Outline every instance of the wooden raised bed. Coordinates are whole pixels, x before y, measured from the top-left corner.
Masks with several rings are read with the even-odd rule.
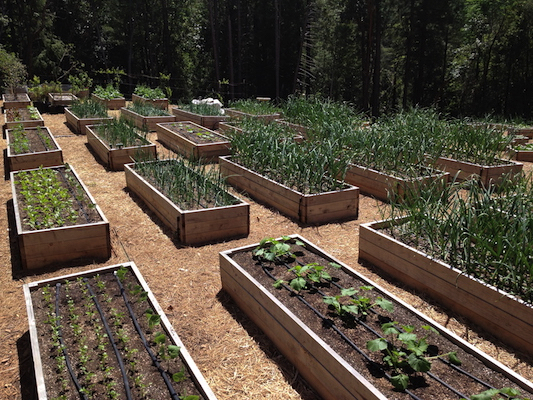
[[[241,133],[243,132],[242,128],[238,127],[238,125],[234,123],[226,122],[220,122],[218,128],[220,132],[224,134],[231,135],[237,133]]]
[[[346,351],[346,345],[337,345],[341,340],[334,334],[327,336],[329,330],[311,310],[302,311],[298,300],[290,300],[291,294],[283,295],[279,293],[286,290],[274,288],[270,279],[267,285],[258,281],[264,273],[252,258],[251,252],[259,244],[255,244],[221,252],[219,258],[222,287],[248,316],[274,343],[289,361],[293,363],[300,373],[324,399],[332,400],[345,399],[363,399],[384,400],[388,398],[401,399],[410,399],[408,394],[391,390],[387,382],[379,382],[384,378],[363,359],[359,364],[355,359],[360,355],[354,350]],[[392,315],[396,319],[396,310],[401,309],[402,318],[413,318],[418,321],[415,326],[428,325],[441,332],[439,337],[446,341],[438,351],[442,352],[456,350],[459,358],[469,358],[468,364],[490,369],[490,376],[500,374],[517,386],[531,393],[533,389],[533,384],[520,376],[435,322],[419,312],[381,287],[298,235],[290,236],[305,243],[304,252],[312,256],[303,255],[301,259],[317,261],[321,265],[327,265],[332,262],[341,266],[340,271],[333,273],[339,277],[341,285],[350,279],[361,282],[361,285],[372,286],[377,295],[393,302],[395,311]],[[354,337],[363,335],[353,332]],[[437,397],[439,398],[460,398],[459,397]],[[335,349],[342,348],[342,353]],[[361,365],[356,370],[355,365]],[[310,325],[303,321],[310,321]]]
[[[248,193],[252,197],[278,210],[282,213],[305,224],[319,224],[339,220],[356,219],[358,215],[359,195],[359,188],[347,184],[346,188],[342,190],[309,195],[301,193],[265,177],[230,160],[230,156],[223,156],[219,158],[220,171],[226,178],[229,184]]]
[[[26,269],[35,269],[81,258],[108,259],[111,255],[111,247],[109,223],[85,186],[71,167],[74,178],[83,190],[83,195],[91,204],[98,216],[98,221],[94,222],[48,229],[40,229],[32,230],[23,228],[23,224],[21,216],[21,205],[17,195],[15,183],[18,172],[11,172],[10,176],[12,188],[17,239],[21,257],[22,267]],[[55,167],[54,169],[63,167]]]
[[[135,112],[124,107],[123,106],[120,110],[122,116],[126,119],[133,122],[139,129],[145,129],[149,131],[156,131],[157,125],[158,123],[174,122],[176,119],[176,117],[172,115],[164,116],[143,116]]]
[[[488,186],[492,184],[498,184],[503,177],[520,173],[523,168],[523,164],[511,161],[502,160],[500,165],[491,166],[476,164],[444,157],[439,157],[435,162],[435,167],[445,172],[448,172],[452,178],[456,177],[459,181],[471,179],[478,179],[479,183]]]
[[[281,118],[281,113],[265,114],[252,114],[240,111],[235,109],[228,108],[224,110],[228,116],[231,117],[239,119],[246,118],[256,118],[261,119],[265,121],[273,121]]]
[[[288,126],[291,129],[301,134],[305,139],[309,139],[307,134],[308,132],[308,128],[302,125],[289,122],[289,121],[282,119],[277,119],[276,122],[282,125]]]
[[[24,108],[32,104],[30,99],[27,93],[16,93],[12,94],[2,94],[3,106],[4,109],[17,108]]]
[[[229,206],[208,208],[199,210],[182,210],[157,189],[136,172],[131,164],[126,164],[125,169],[126,182],[128,188],[142,199],[149,209],[153,211],[163,223],[175,232],[180,242],[189,245],[194,245],[223,240],[235,237],[243,237],[249,235],[249,204],[237,198],[238,204]]]
[[[25,135],[30,138],[30,152],[18,154],[16,154],[10,145],[13,140],[13,134],[11,129],[6,131],[7,151],[7,163],[8,171],[12,172],[22,170],[38,168],[40,166],[46,167],[59,166],[64,164],[62,151],[57,142],[51,133],[48,127],[36,127],[32,128],[24,128]],[[51,143],[53,148],[47,148],[47,144],[39,138],[39,134],[46,135]]]
[[[353,164],[349,164],[344,180],[348,183],[358,187],[362,193],[369,194],[383,201],[404,201],[409,195],[416,195],[420,188],[438,180],[442,180],[442,185],[446,185],[449,179],[450,174],[438,171],[430,171],[428,168],[428,175],[410,179],[398,177],[380,172],[376,170]]]
[[[176,121],[190,121],[197,124],[213,130],[219,128],[219,123],[225,121],[228,117],[224,115],[203,115],[184,110],[174,106],[170,108],[172,112],[176,117]]]
[[[108,109],[113,110],[118,110],[122,107],[126,107],[126,101],[124,97],[109,99],[105,99],[98,96],[94,94],[91,94],[91,98],[94,100],[99,102],[105,105]]]
[[[226,137],[193,122],[172,122],[156,124],[156,128],[158,140],[174,151],[187,157],[194,160],[203,160],[207,162],[218,161],[218,156],[230,155],[230,142]],[[197,134],[201,135],[206,132],[205,139]]]
[[[100,138],[95,129],[96,125],[86,125],[87,142],[102,162],[112,171],[124,170],[124,165],[130,163],[136,159],[157,159],[157,152],[156,145],[152,143],[137,146],[125,147],[117,147],[111,148],[108,143]],[[142,140],[142,136],[138,137]]]
[[[78,100],[78,97],[71,93],[67,92],[62,92],[64,93],[48,93],[48,100],[51,106],[61,106],[66,107],[70,106],[74,102]]]
[[[514,127],[509,127],[508,129],[512,134],[525,136],[531,139],[532,137],[533,139],[533,127],[522,128]]]
[[[44,126],[44,121],[39,111],[35,108],[34,112],[35,112],[38,118],[31,118],[28,108],[11,108],[5,110],[4,115],[4,130],[15,128],[17,125],[21,125],[25,128],[35,127],[40,126]],[[13,118],[13,112],[22,115],[18,118]]]
[[[431,258],[421,251],[408,246],[384,233],[382,229],[390,226],[391,221],[379,221],[359,225],[359,258],[370,262],[398,280],[431,296],[441,304],[464,316],[509,345],[522,351],[533,354],[533,343],[530,338],[533,331],[533,307],[519,299],[465,274],[447,264]]]
[[[47,322],[48,317],[45,290],[52,294],[51,301],[55,302],[55,293],[59,293],[58,309],[62,317],[61,323],[61,333],[71,365],[77,369],[77,355],[76,342],[69,341],[68,334],[72,335],[73,327],[68,321],[70,320],[69,307],[76,311],[80,308],[91,305],[77,286],[88,283],[100,304],[100,309],[108,324],[112,336],[116,338],[123,334],[116,330],[123,326],[127,326],[129,342],[128,347],[137,351],[129,354],[123,346],[117,345],[117,351],[124,360],[131,360],[132,364],[124,362],[124,367],[129,374],[129,384],[132,396],[136,398],[149,386],[147,392],[150,399],[155,394],[166,393],[169,399],[171,395],[160,372],[155,365],[149,364],[150,357],[132,321],[134,317],[144,337],[150,339],[152,334],[143,321],[144,317],[134,305],[143,305],[142,311],[149,309],[161,318],[157,329],[165,334],[168,344],[181,347],[177,360],[166,361],[158,360],[162,372],[170,367],[172,361],[172,368],[184,368],[185,382],[173,386],[178,398],[188,390],[189,395],[199,395],[206,400],[216,400],[215,396],[181,340],[173,328],[160,305],[133,261],[122,264],[114,265],[50,279],[24,284],[23,288],[29,325],[29,331],[36,385],[37,399],[42,400],[54,398],[66,388],[67,393],[77,397],[76,389],[66,369],[63,375],[56,369],[57,363],[52,340],[51,323]],[[111,377],[118,379],[111,387],[120,395],[124,390],[116,355],[109,343],[106,335],[101,346],[92,346],[88,351],[94,361],[88,367],[97,368],[98,360],[104,360],[104,366],[110,366],[118,372]],[[77,324],[86,328],[90,326],[91,335],[85,335],[84,339],[93,342],[98,340],[93,331],[93,327],[99,327],[104,333],[103,323],[99,316],[89,322],[89,317],[83,315],[78,317]],[[97,398],[108,398],[106,392],[106,382],[110,378],[94,379],[91,390],[97,391]],[[130,305],[128,309],[115,275],[125,272],[123,280],[124,293]],[[108,321],[115,320],[117,310],[127,316],[121,326],[117,327]],[[139,299],[128,287],[139,286],[146,294],[146,298]],[[70,298],[77,297],[82,304],[69,305],[66,297],[67,287]],[[82,375],[74,373],[81,387],[88,387]],[[112,304],[108,308],[100,303],[106,303],[104,293],[112,299]],[[102,371],[89,369],[88,373],[103,375]],[[67,384],[62,387],[58,380],[61,375]],[[108,351],[105,359],[100,355],[102,351]],[[147,384],[143,379],[156,379]],[[151,347],[152,354],[157,352],[157,348]],[[135,375],[140,378],[140,383],[134,380]]]
[[[533,162],[533,148],[529,150],[525,149],[514,148],[510,148],[509,151],[510,154],[514,160],[518,161]]]
[[[153,105],[155,107],[160,108],[168,111],[169,101],[167,98],[153,99],[148,99],[144,97],[134,94],[132,94],[132,102],[136,102],[149,103]]]
[[[93,125],[106,122],[104,121],[110,121],[114,118],[110,117],[100,117],[80,118],[75,115],[69,108],[65,108],[64,112],[65,114],[67,124],[69,125],[76,134],[87,134],[86,125]]]

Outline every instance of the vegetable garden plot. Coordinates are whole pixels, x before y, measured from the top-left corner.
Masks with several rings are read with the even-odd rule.
[[[220,252],[220,268],[223,288],[230,294],[242,310],[263,330],[309,382],[325,399],[458,399],[491,390],[510,386],[514,392],[525,391],[529,394],[533,393],[533,385],[387,292],[298,235],[276,239],[266,238],[258,244]]]
[[[40,166],[46,167],[64,165],[62,151],[55,139],[47,127],[22,128],[24,127],[18,126],[13,129],[6,130],[7,154],[7,165],[9,171],[14,171],[37,168]]]
[[[150,131],[155,131],[158,123],[174,122],[177,118],[174,116],[169,114],[166,110],[159,108],[147,103],[138,102],[126,107],[122,107],[120,110],[121,116],[128,120],[133,122],[138,128]]]
[[[91,398],[108,399],[134,399],[215,400],[215,397],[166,317],[134,263],[126,263],[24,285],[24,290],[30,327],[30,333],[39,400],[50,399],[87,399]]]
[[[205,127],[209,129],[218,129],[219,123],[225,121],[228,117],[220,113],[220,110],[212,106],[206,105],[184,105],[177,107],[171,107],[171,110],[177,121],[189,121]]]
[[[27,93],[16,93],[12,94],[2,94],[3,104],[3,109],[16,108],[23,108],[31,105],[31,101]]]
[[[42,117],[37,108],[32,106],[30,106],[23,108],[14,108],[6,109],[4,113],[4,123],[5,121],[4,129],[12,129],[19,125],[25,127],[29,127],[44,126],[44,121]]]

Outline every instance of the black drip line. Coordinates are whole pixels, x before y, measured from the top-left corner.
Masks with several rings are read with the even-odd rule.
[[[70,359],[68,355],[62,334],[60,318],[59,296],[61,285],[61,283],[56,283],[55,311],[56,317],[55,323],[58,331],[59,340],[63,355],[65,359],[65,363],[71,377],[72,381],[76,388],[80,396],[83,400],[87,400],[87,397],[83,391],[70,362]]]
[[[282,286],[310,309],[321,319],[327,322],[327,326],[333,329],[336,333],[340,335],[342,339],[367,360],[371,364],[379,368],[387,379],[391,380],[391,375],[385,371],[383,367],[375,362],[360,348],[339,329],[332,320],[326,317],[309,303],[298,293],[283,283]],[[441,384],[461,398],[466,398],[468,397],[457,390],[430,372],[426,372],[427,375]],[[358,318],[354,318],[354,320],[379,338],[387,339],[381,335]],[[276,277],[271,274],[267,267],[260,263],[263,270],[269,277],[275,281],[277,281]],[[407,388],[405,392],[412,398],[416,400],[422,400]],[[319,295],[324,296],[325,294],[319,290],[315,285],[314,287]],[[290,265],[283,263],[286,268],[291,269]],[[335,284],[339,288],[341,287]]]
[[[52,150],[52,149],[48,147],[41,135],[41,132],[39,128],[37,128],[37,135],[39,138],[46,151]]]
[[[103,311],[100,306],[95,294],[90,285],[87,278],[84,278],[83,280],[87,287],[95,305],[99,313],[110,342],[112,346],[123,377],[123,381],[127,399],[132,399],[132,396],[127,375],[123,361],[120,352],[117,347]]]
[[[69,192],[73,196],[77,203],[80,209],[84,215],[86,222],[89,222],[89,217],[81,201],[78,200],[78,197],[74,191],[70,183],[61,169],[57,170],[66,184]]]
[[[115,273],[116,280],[133,323],[146,350],[152,360],[153,363],[160,373],[168,389],[173,400],[179,400],[179,396],[175,391],[167,372],[161,366],[157,358],[153,353],[148,342],[147,341],[137,319],[129,301],[125,290],[119,278]]]

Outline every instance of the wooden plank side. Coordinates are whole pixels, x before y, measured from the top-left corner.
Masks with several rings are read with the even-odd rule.
[[[514,158],[515,160],[520,161],[533,162],[533,151],[523,150],[515,150],[515,154]]]
[[[220,263],[220,270],[223,289],[227,291],[245,313],[264,331],[280,350],[318,392],[326,399],[385,399],[371,384],[327,346],[316,334],[309,329],[281,303],[267,292],[245,273],[221,256]]]
[[[356,192],[351,199],[349,199],[310,206],[305,206],[305,202],[300,214],[305,216],[305,222],[311,224],[337,220],[354,219],[358,218],[358,211],[359,199],[358,192]]]

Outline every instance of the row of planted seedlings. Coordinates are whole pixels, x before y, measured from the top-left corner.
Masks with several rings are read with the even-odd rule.
[[[119,109],[122,107],[125,107],[126,103],[125,99],[122,93],[112,84],[108,84],[108,85],[104,87],[99,85],[95,87],[90,97],[94,100],[104,104],[107,108],[112,110]]]
[[[111,170],[123,170],[125,165],[139,159],[156,158],[157,154],[156,146],[147,139],[147,131],[136,127],[132,122],[122,118],[109,120],[102,124],[90,125],[86,126],[87,138],[87,142],[96,154],[99,159]]]
[[[385,210],[383,214],[384,220],[360,226],[359,257],[375,264],[388,273],[436,298],[442,304],[466,316],[471,320],[514,348],[529,354],[533,354],[530,336],[533,329],[533,272],[532,268],[533,218],[533,206],[531,198],[532,183],[530,175],[506,179],[500,186],[480,186],[471,181],[455,182],[447,187],[429,185],[408,204],[396,205]]]
[[[39,399],[65,400],[70,399],[167,399],[182,400],[215,399],[213,395],[133,263],[128,263],[25,285],[24,288],[30,321],[30,333],[34,359],[41,361],[35,365]]]
[[[244,119],[242,133],[235,133],[230,138],[232,155],[219,158],[220,170],[230,184],[246,192],[254,198],[271,206],[290,217],[307,224],[321,223],[336,220],[357,218],[359,193],[358,189],[342,181],[346,168],[346,162],[341,148],[333,141],[325,141],[319,146],[311,142],[298,142],[295,138],[295,131],[277,123],[265,123],[258,119]]]
[[[180,242],[193,245],[236,237],[247,236],[249,232],[249,205],[230,193],[225,180],[218,170],[206,165],[201,160],[197,162],[189,162],[179,158],[174,159],[156,160],[132,163],[125,166],[126,182],[129,189],[142,199],[145,204],[158,216],[160,220],[174,232]]]
[[[18,126],[29,127],[44,126],[44,121],[41,115],[36,107],[32,105],[26,105],[28,106],[17,108],[8,108],[4,110],[4,132],[8,129],[12,129]]]
[[[257,323],[324,398],[411,399],[468,399],[491,398],[497,394],[508,395],[513,398],[521,398],[521,392],[533,393],[533,385],[488,357],[420,313],[299,236],[276,238],[265,238],[257,245],[240,248],[221,253],[220,265],[223,288],[232,296],[240,307]]]

